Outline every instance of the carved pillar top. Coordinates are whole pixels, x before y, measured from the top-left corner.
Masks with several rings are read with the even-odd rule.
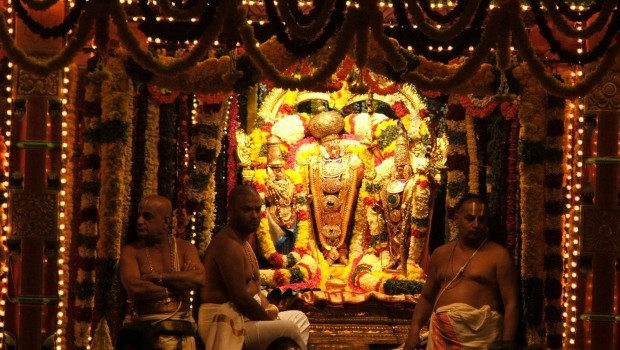
[[[620,59],[617,57],[614,67],[603,77],[599,83],[595,85],[591,91],[585,96],[585,109],[586,113],[615,112],[620,112]]]

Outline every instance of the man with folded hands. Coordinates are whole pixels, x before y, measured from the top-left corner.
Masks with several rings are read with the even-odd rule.
[[[202,287],[205,282],[205,273],[196,248],[188,241],[175,237],[172,233],[172,205],[169,199],[158,195],[144,197],[139,205],[137,227],[139,240],[126,245],[122,249],[120,261],[120,275],[122,284],[128,296],[129,309],[124,322],[125,327],[137,328],[147,333],[154,333],[157,338],[156,342],[161,350],[196,350],[195,339],[196,325],[191,314],[190,303],[190,291]]]

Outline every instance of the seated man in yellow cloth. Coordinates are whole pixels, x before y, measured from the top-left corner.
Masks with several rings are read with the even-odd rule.
[[[159,349],[168,350],[194,350],[196,325],[191,314],[190,304],[190,293],[192,289],[197,289],[203,285],[205,280],[203,267],[196,249],[190,242],[172,236],[172,206],[170,200],[161,196],[154,195],[145,197],[140,203],[138,210],[137,232],[139,240],[123,247],[120,260],[120,276],[122,284],[128,296],[129,309],[123,325],[145,332],[154,332],[159,336],[156,342]]]
[[[418,349],[421,341],[420,330],[430,317],[430,323],[427,349],[510,349],[515,339],[518,325],[519,308],[518,303],[518,276],[509,251],[502,246],[489,240],[487,227],[488,209],[483,198],[475,194],[466,194],[456,205],[455,221],[458,229],[458,239],[436,249],[431,256],[427,281],[414,311],[408,337],[402,349],[409,350]]]
[[[256,257],[248,241],[248,237],[258,229],[261,217],[261,199],[253,186],[240,184],[231,191],[228,206],[228,224],[214,236],[207,249],[203,262],[206,272],[206,286],[201,289],[201,305],[199,311],[198,332],[208,350],[231,350],[235,349],[260,350],[267,349],[276,342],[280,343],[284,339],[294,343],[292,348],[306,350],[309,334],[309,321],[302,311],[287,311],[279,312],[260,291],[259,268]]]

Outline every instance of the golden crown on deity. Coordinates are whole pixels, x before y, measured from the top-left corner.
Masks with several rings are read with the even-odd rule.
[[[341,113],[332,109],[331,111],[323,111],[312,117],[308,124],[308,130],[315,138],[319,139],[323,142],[329,141],[334,138],[337,138],[339,133],[344,129],[344,119]]]
[[[397,138],[396,141],[394,157],[394,165],[398,167],[399,166],[410,165],[409,144],[407,138],[405,134],[401,132]]]
[[[281,142],[279,138],[275,135],[271,135],[267,140],[267,165],[270,167],[283,167],[285,163],[282,159],[281,149],[280,148]]]

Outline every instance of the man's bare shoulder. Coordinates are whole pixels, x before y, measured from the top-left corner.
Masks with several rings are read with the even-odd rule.
[[[133,242],[131,243],[125,244],[121,249],[121,255],[124,255],[128,256],[137,255],[139,250],[141,250],[142,246],[139,242]]]
[[[445,255],[449,253],[453,248],[457,241],[453,239],[453,241],[448,242],[438,247],[433,251],[432,255],[436,258],[440,258]]]

